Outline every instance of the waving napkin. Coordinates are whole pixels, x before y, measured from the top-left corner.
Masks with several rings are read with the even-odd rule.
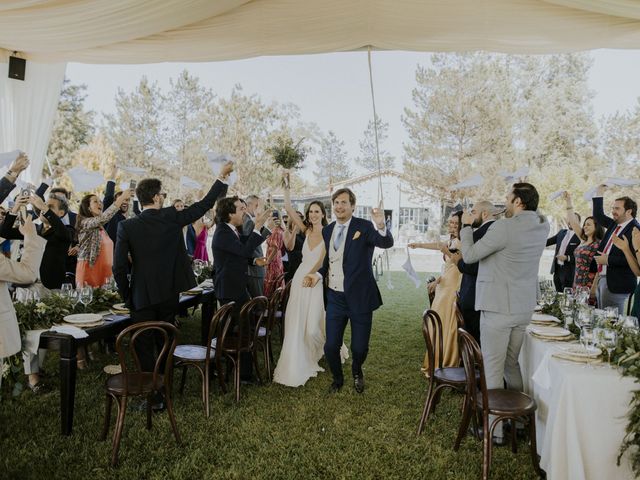
[[[401,265],[402,269],[406,272],[408,277],[412,280],[417,288],[419,288],[421,284],[421,281],[419,277],[412,264],[410,257],[409,249],[407,247],[407,257],[406,261]]]
[[[76,166],[67,171],[67,174],[70,178],[73,184],[75,191],[80,192],[90,191],[105,184],[105,180],[103,176],[100,172],[90,172],[81,166]]]
[[[476,174],[450,187],[449,186],[449,190],[455,190],[474,187],[482,185],[484,182],[484,178],[480,174]]]
[[[140,175],[148,173],[147,172],[147,170],[141,167],[131,166],[118,166],[119,169],[129,173]]]
[[[12,165],[13,162],[17,159],[20,154],[20,150],[15,150],[13,151],[4,153],[0,153],[0,168],[8,167]]]
[[[209,152],[205,155],[207,156],[207,162],[214,176],[218,176],[221,169],[224,164],[229,161],[233,161],[233,157],[231,155],[214,152]],[[237,180],[237,174],[234,170],[228,177],[226,182],[229,186],[233,186]]]
[[[187,176],[181,176],[180,180],[180,184],[185,187],[187,188],[196,189],[201,189],[203,185]]]
[[[528,176],[529,172],[529,166],[524,166],[514,172],[499,171],[499,174],[504,177],[507,182],[511,183],[517,181],[521,178]]]

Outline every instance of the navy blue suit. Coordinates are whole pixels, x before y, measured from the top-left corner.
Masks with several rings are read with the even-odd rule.
[[[480,343],[480,312],[475,310],[476,284],[479,262],[467,264],[461,259],[457,265],[458,270],[463,274],[460,286],[458,304],[463,316],[466,330]],[[473,232],[473,242],[476,243],[483,237],[493,221],[489,221],[482,225]]]
[[[362,374],[362,365],[366,359],[372,322],[372,312],[382,305],[382,299],[372,271],[372,259],[375,247],[384,248],[391,248],[394,242],[390,230],[384,236],[379,233],[371,222],[357,217],[352,217],[346,234],[342,267],[344,275],[344,292],[338,292],[328,288],[329,262],[330,241],[336,223],[334,222],[323,228],[322,233],[327,254],[319,272],[325,280],[326,296],[326,331],[325,356],[332,372],[335,384],[343,385],[343,376],[340,351],[347,322],[351,320],[351,330],[352,372],[354,376]]]
[[[575,273],[575,261],[574,252],[576,248],[582,242],[577,235],[573,235],[568,244],[565,251],[567,258],[561,266],[558,262],[557,257],[561,245],[567,234],[574,231],[566,229],[561,229],[553,236],[547,239],[546,246],[555,245],[554,259],[552,263],[551,270],[556,291],[563,292],[564,288],[570,288],[573,286]]]

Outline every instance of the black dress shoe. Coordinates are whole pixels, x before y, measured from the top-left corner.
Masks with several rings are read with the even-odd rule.
[[[344,384],[340,383],[334,381],[331,385],[329,391],[329,393],[333,394],[338,393],[341,389],[343,385]]]
[[[354,377],[354,388],[356,392],[360,394],[364,392],[365,386],[364,378],[363,375],[357,375],[355,376]]]

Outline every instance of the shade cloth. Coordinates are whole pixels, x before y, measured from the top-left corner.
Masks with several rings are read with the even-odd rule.
[[[601,48],[638,48],[640,44],[640,9],[634,0],[396,0],[185,0],[28,0],[1,2],[0,7],[0,48],[19,51],[32,60],[50,62],[73,61],[91,63],[146,63],[166,61],[206,61],[236,59],[264,55],[301,54],[356,50],[371,46],[375,49],[431,51],[487,50],[514,53],[549,53]]]
[[[547,342],[533,337],[527,333],[524,340],[520,360],[526,393],[532,394],[538,405],[536,416],[537,444],[541,467],[546,471],[548,480],[577,480],[616,479],[625,480],[634,478],[627,455],[623,457],[621,467],[616,467],[616,460],[624,435],[632,392],[636,387],[632,378],[621,376],[619,372],[606,365],[593,366],[557,359],[551,355],[566,342]]]

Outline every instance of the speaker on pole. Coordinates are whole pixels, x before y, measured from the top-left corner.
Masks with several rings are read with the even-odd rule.
[[[24,59],[13,56],[9,56],[9,72],[8,77],[12,79],[20,80],[25,81],[25,76],[26,60]]]

